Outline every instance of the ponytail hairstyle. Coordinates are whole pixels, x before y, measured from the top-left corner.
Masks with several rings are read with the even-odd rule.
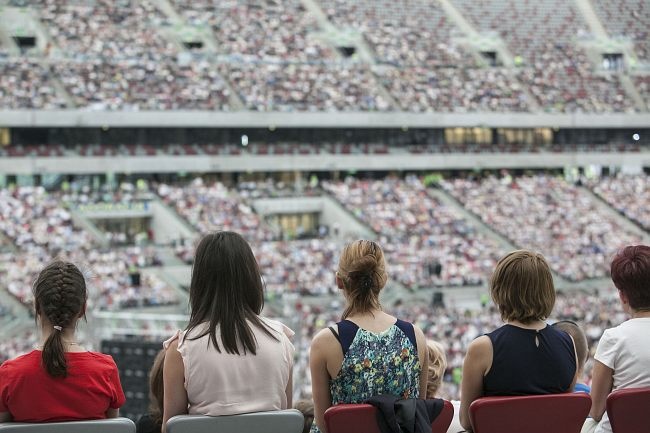
[[[345,246],[340,257],[337,275],[343,284],[343,288],[348,304],[341,318],[345,319],[354,313],[363,313],[382,308],[379,302],[379,294],[387,282],[387,276],[383,251],[374,241],[364,240],[357,240]]]
[[[72,263],[61,261],[55,261],[46,266],[39,274],[33,287],[33,291],[36,315],[46,318],[54,328],[43,345],[42,358],[42,364],[49,375],[53,377],[66,377],[68,372],[62,335],[63,330],[75,325],[77,320],[84,312],[87,295],[85,280],[79,269]]]

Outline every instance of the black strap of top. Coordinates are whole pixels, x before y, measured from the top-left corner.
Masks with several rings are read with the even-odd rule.
[[[413,324],[399,319],[397,319],[395,325],[404,333],[415,348],[417,349],[417,342],[414,329]]]
[[[344,357],[346,355],[354,339],[359,328],[356,324],[348,320],[343,320],[337,323],[339,336],[339,341],[341,345]]]
[[[343,355],[345,356],[353,341],[359,328],[355,323],[348,320],[344,320],[337,323],[338,333],[331,325],[329,328],[332,333],[339,342],[342,348]],[[403,333],[404,333],[415,348],[417,349],[417,342],[413,325],[411,323],[398,319],[395,324]]]
[[[335,337],[340,344],[341,342],[341,340],[339,335],[337,331],[331,326],[328,327],[328,328],[332,333]]]

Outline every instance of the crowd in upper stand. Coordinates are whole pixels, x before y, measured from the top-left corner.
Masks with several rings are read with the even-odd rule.
[[[210,29],[215,38],[218,53],[238,58],[260,61],[320,62],[337,58],[334,49],[327,44],[316,39],[310,33],[319,30],[315,17],[306,11],[300,0],[287,0],[280,2],[266,2],[262,4],[255,2],[204,0],[173,0],[172,3],[189,24],[201,28],[206,27]]]
[[[286,65],[278,64],[262,65],[254,64],[242,65],[221,65],[222,76],[227,76],[248,110],[261,111],[387,111],[390,107],[389,102],[379,94],[376,79],[366,67],[354,66],[342,68],[335,66],[303,64],[292,64]]]
[[[520,177],[496,177],[455,179],[443,182],[442,187],[453,195],[469,210],[482,219],[485,223],[520,247],[534,248],[545,252],[551,266],[557,273],[573,281],[606,276],[609,257],[623,244],[639,242],[639,236],[623,227],[584,190],[560,178],[547,175]]]
[[[228,2],[175,0],[170,3],[176,12],[163,12],[155,2],[130,0],[116,3],[106,0],[83,4],[54,0],[25,0],[15,4],[32,8],[48,34],[41,60],[13,56],[6,50],[0,52],[0,105],[4,108],[54,109],[75,107],[102,110],[235,110],[242,103],[244,109],[262,111],[378,111],[401,110],[417,112],[535,111],[564,112],[628,112],[637,110],[633,98],[626,93],[617,74],[601,70],[587,58],[580,42],[589,38],[587,23],[575,7],[561,0],[537,2],[456,0],[452,3],[472,27],[490,40],[490,31],[503,40],[515,66],[492,66],[468,45],[470,40],[438,3],[431,0],[403,1],[381,1],[323,0],[316,2],[323,16],[308,9],[298,0],[258,3],[241,0]],[[611,37],[623,33],[630,38],[639,61],[647,61],[650,19],[646,5],[640,0],[627,0],[617,3],[594,1],[595,9]],[[182,43],[198,38],[214,39],[200,51],[185,49]],[[647,75],[634,75],[633,82],[647,101]],[[343,41],[332,41],[333,30],[343,31]],[[363,51],[346,58],[348,45]],[[345,46],[341,54],[337,44]]]
[[[53,256],[62,255],[80,260],[86,270],[96,276],[92,281],[93,303],[103,309],[173,303],[176,299],[172,289],[152,272],[142,272],[142,287],[134,288],[130,278],[133,268],[145,268],[162,264],[154,246],[118,247],[131,241],[111,233],[114,247],[103,248],[84,230],[74,225],[69,207],[105,202],[127,204],[158,196],[200,233],[225,229],[238,231],[251,241],[270,296],[281,296],[288,293],[320,295],[334,293],[329,271],[334,268],[343,239],[329,238],[327,228],[300,241],[300,233],[286,232],[254,211],[253,204],[257,198],[331,194],[349,212],[374,231],[391,263],[388,272],[392,280],[410,288],[475,285],[482,285],[503,248],[496,240],[438,197],[441,192],[416,176],[403,179],[364,180],[349,178],[344,181],[325,181],[297,189],[295,185],[270,181],[242,183],[234,187],[198,178],[188,184],[124,185],[115,191],[80,188],[54,193],[35,187],[10,188],[1,190],[0,227],[5,239],[16,246],[18,253],[2,252],[4,265],[0,270],[9,291],[22,302],[31,302],[29,277]],[[575,281],[606,276],[606,261],[621,243],[639,241],[639,236],[618,223],[612,213],[580,187],[550,175],[504,177],[454,178],[442,181],[441,187],[491,228],[518,247],[533,247],[547,252],[549,263],[559,275]],[[621,176],[585,181],[586,185],[626,217],[647,228],[647,176]],[[176,253],[184,262],[191,263],[195,239],[178,237],[174,243]]]
[[[647,184],[647,176],[643,175],[623,175],[608,177],[590,183],[590,187],[612,207],[640,225],[646,230],[650,229],[650,190]]]
[[[640,60],[650,60],[650,32],[648,24],[650,23],[650,6],[643,0],[629,0],[616,2],[612,2],[607,0],[591,0],[596,13],[600,19],[609,35],[613,37],[618,37],[620,36],[631,39],[634,45],[634,52]]]
[[[115,248],[102,248],[89,233],[74,224],[71,213],[62,202],[63,194],[47,192],[43,187],[14,187],[0,190],[0,229],[4,236],[12,240],[18,252],[3,253],[1,273],[8,291],[20,301],[28,304],[32,302],[31,277],[45,264],[57,257],[66,257],[86,267],[91,289],[91,305],[100,309],[112,309],[146,305],[158,305],[178,302],[175,292],[170,286],[153,273],[142,273],[139,287],[134,285],[130,274],[139,273],[138,269],[159,264],[155,250],[141,247]],[[67,199],[71,201],[83,195],[66,195]]]
[[[278,142],[274,143],[252,143],[245,147],[235,143],[219,144],[196,143],[186,144],[171,144],[156,146],[149,144],[122,144],[118,145],[98,144],[79,144],[73,145],[53,144],[14,144],[0,148],[0,157],[58,157],[62,156],[77,157],[145,156],[153,157],[162,156],[202,156],[206,155],[235,156],[255,155],[260,156],[307,155],[384,155],[393,154],[402,155],[427,153],[431,154],[448,153],[535,153],[608,152],[639,152],[648,148],[635,142],[592,144],[491,144],[468,143],[452,144],[451,143],[391,145],[383,143],[351,143],[335,142],[315,143]]]
[[[634,103],[625,93],[617,76],[598,75],[582,50],[576,40],[588,32],[587,23],[574,5],[561,0],[550,0],[542,2],[525,2],[510,0],[487,1],[453,0],[454,4],[459,7],[480,31],[493,31],[505,41],[509,50],[521,67],[517,73],[519,80],[531,93],[543,110],[557,112],[576,112],[634,111]]]
[[[322,187],[332,194],[349,210],[377,233],[391,264],[390,275],[408,287],[426,287],[446,285],[469,285],[482,283],[489,269],[493,267],[499,248],[496,242],[479,232],[454,209],[430,195],[420,179],[411,176],[405,180],[393,179],[366,181],[351,178],[343,182],[325,182]]]

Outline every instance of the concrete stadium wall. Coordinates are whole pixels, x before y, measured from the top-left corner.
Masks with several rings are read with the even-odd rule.
[[[634,153],[528,153],[506,154],[475,154],[461,153],[439,154],[322,155],[256,155],[234,156],[172,156],[66,157],[10,157],[0,158],[0,174],[11,175],[59,174],[147,173],[260,172],[319,171],[373,170],[378,171],[417,171],[460,169],[543,168],[584,167],[590,165],[597,165],[613,167],[650,167],[650,152]]]
[[[582,113],[564,114],[530,113],[419,113],[397,112],[378,113],[372,112],[317,112],[253,112],[249,111],[229,112],[194,111],[103,111],[81,110],[0,110],[0,127],[196,127],[209,128],[246,127],[265,128],[269,127],[320,128],[326,127],[337,128],[359,128],[363,127],[402,128],[482,127],[488,125],[495,128],[525,128],[546,127],[569,128],[643,128],[650,126],[650,113],[615,114],[586,114]]]

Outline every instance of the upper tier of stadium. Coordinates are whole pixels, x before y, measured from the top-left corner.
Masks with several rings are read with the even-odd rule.
[[[646,0],[541,0],[537,1],[411,0],[104,0],[82,1],[48,0],[0,0],[0,110],[55,110],[144,111],[197,110],[227,112],[386,112],[431,113],[644,113],[650,110],[650,8]]]

